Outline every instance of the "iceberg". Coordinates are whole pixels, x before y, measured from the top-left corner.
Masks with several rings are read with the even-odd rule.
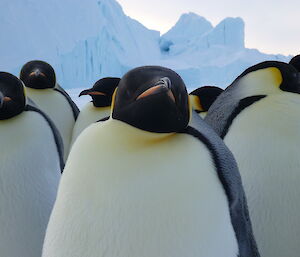
[[[102,77],[111,76],[121,77],[124,73],[133,68],[144,65],[161,65],[173,69],[182,76],[188,88],[192,89],[204,85],[214,85],[224,88],[229,84],[246,68],[256,63],[266,60],[278,60],[288,62],[292,56],[274,55],[264,54],[255,49],[245,48],[244,41],[244,21],[240,18],[226,18],[214,27],[208,20],[194,13],[183,14],[178,21],[168,32],[163,35],[158,31],[150,30],[137,21],[127,16],[123,11],[119,3],[114,0],[67,0],[63,1],[57,0],[48,1],[30,0],[1,0],[0,5],[0,14],[1,20],[0,27],[2,35],[0,42],[0,70],[7,71],[17,75],[23,64],[30,60],[40,59],[48,62],[55,68],[59,84],[66,89],[91,87],[93,83]]]

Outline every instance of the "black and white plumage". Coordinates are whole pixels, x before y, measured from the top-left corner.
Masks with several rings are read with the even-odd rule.
[[[112,105],[113,109],[111,119],[93,124],[84,130],[73,145],[60,186],[56,203],[48,227],[42,257],[95,257],[100,255],[114,257],[182,256],[199,257],[250,257],[259,256],[252,233],[244,194],[236,164],[232,156],[220,138],[202,121],[194,120],[191,125],[195,128],[188,127],[190,112],[188,97],[184,83],[174,71],[162,67],[148,66],[135,69],[129,72],[121,79]]]
[[[23,66],[20,73],[20,78],[24,83],[26,87],[26,94],[35,102],[37,106],[51,118],[62,136],[64,147],[64,160],[66,160],[70,149],[73,128],[79,113],[79,109],[69,96],[60,86],[56,84],[56,79],[55,72],[51,65],[42,61],[30,61]]]
[[[74,126],[72,138],[72,144],[82,131],[91,124],[105,118],[109,118],[111,111],[112,96],[121,78],[110,77],[106,77],[99,80],[94,84],[92,88],[84,90],[78,96],[88,95],[92,97],[92,101],[86,104],[82,109]]]
[[[299,170],[300,162],[298,151],[300,140],[299,132],[300,128],[300,85],[299,74],[293,66],[282,62],[268,61],[256,65],[246,70],[222,93],[211,107],[205,120],[223,139],[236,158],[247,195],[254,233],[262,256],[269,257],[279,257],[283,256],[298,257],[300,249],[298,237],[300,233],[299,219],[300,203],[298,199],[300,193],[299,184],[300,174]]]
[[[1,209],[0,214],[0,243],[1,255],[7,257],[40,257],[46,228],[55,199],[61,172],[64,166],[62,152],[62,144],[60,136],[51,120],[41,111],[35,107],[28,104],[25,97],[23,84],[19,79],[8,73],[0,72],[0,102],[2,102],[0,109],[0,139],[1,143],[0,158],[0,187],[1,189],[0,200]]]

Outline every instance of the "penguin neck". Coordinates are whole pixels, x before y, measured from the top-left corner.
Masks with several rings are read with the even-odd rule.
[[[168,139],[176,134],[175,132],[169,133],[159,133],[149,132],[132,126],[122,121],[117,120],[112,118],[110,118],[107,123],[108,126],[109,124],[112,128],[115,128],[120,131],[120,130],[123,132],[119,133],[116,130],[115,133],[117,133],[121,138],[122,136],[122,141],[129,141],[131,145],[132,143],[139,144],[149,144],[153,143],[153,144],[161,142]]]
[[[210,107],[204,120],[210,125],[219,136],[221,136],[231,115],[237,107],[241,99],[237,96],[237,94],[234,90],[233,86],[229,86],[217,99]]]
[[[26,87],[26,92],[31,93],[38,93],[45,94],[45,92],[54,91],[54,88],[52,88],[38,89],[34,88]]]
[[[203,109],[200,102],[199,97],[198,97],[194,95],[189,95],[189,100],[194,109],[198,111],[203,111]]]
[[[0,126],[5,126],[7,124],[14,124],[14,122],[18,122],[18,120],[23,118],[24,117],[24,113],[25,113],[23,110],[22,112],[12,117],[5,119],[0,120]]]
[[[109,114],[111,110],[111,106],[102,106],[98,107],[94,105],[92,101],[88,103],[88,107],[89,105],[92,109],[93,108],[98,111],[102,111],[109,112]]]

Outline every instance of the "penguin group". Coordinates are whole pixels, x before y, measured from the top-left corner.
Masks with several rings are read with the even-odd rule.
[[[26,63],[21,69],[19,78],[6,72],[0,72],[0,137],[1,141],[0,164],[0,256],[8,257],[183,257],[299,257],[300,226],[298,221],[300,209],[300,158],[297,150],[300,143],[300,56],[296,56],[288,63],[269,61],[259,63],[245,70],[225,90],[215,86],[203,86],[189,93],[183,79],[173,70],[159,66],[142,66],[130,70],[120,78],[114,77],[101,78],[90,88],[82,91],[79,96],[88,95],[92,99],[80,111],[65,90],[57,82],[55,71],[49,63],[37,60]]]

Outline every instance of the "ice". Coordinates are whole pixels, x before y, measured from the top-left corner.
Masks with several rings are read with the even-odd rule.
[[[246,68],[258,62],[266,60],[275,60],[288,61],[292,56],[272,55],[264,54],[255,49],[247,49],[244,45],[244,21],[240,18],[226,18],[214,27],[211,23],[204,18],[194,13],[183,14],[178,21],[168,32],[161,36],[159,32],[148,29],[140,23],[124,14],[121,6],[114,0],[67,0],[63,1],[57,0],[48,1],[32,0],[1,0],[0,5],[0,27],[2,36],[0,42],[0,70],[11,72],[17,75],[25,62],[35,59],[41,59],[47,61],[55,68],[59,84],[65,88],[90,88],[94,82],[103,77],[110,76],[120,77],[127,71],[135,67],[145,65],[159,65],[171,68],[178,72],[183,78],[187,86],[191,89],[203,85],[216,85],[224,88],[230,83]]]

